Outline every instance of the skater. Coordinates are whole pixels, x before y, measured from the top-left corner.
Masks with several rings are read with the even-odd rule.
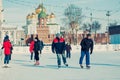
[[[11,60],[11,56],[12,56],[12,50],[13,50],[13,47],[12,44],[11,44],[10,52],[11,54],[10,54],[10,57],[9,60]],[[10,42],[11,43],[11,42]]]
[[[66,65],[64,66],[68,66],[68,65],[66,61],[65,52],[65,42],[64,38],[61,37],[59,33],[57,33],[56,36],[57,37],[53,40],[52,45],[52,51],[54,54],[55,52],[57,56],[57,60],[58,68],[62,67],[61,66],[61,57],[62,55],[63,63]]]
[[[66,45],[66,58],[69,58],[70,60],[71,56],[71,51],[72,49],[70,44],[68,42]]]
[[[81,46],[81,56],[79,62],[81,68],[83,68],[82,61],[83,63],[84,56],[86,56],[86,68],[88,68],[89,70],[90,66],[90,54],[92,54],[93,48],[93,40],[91,38],[91,34],[87,34],[86,38],[83,39],[80,44]],[[90,53],[89,51],[90,49]]]
[[[35,37],[35,41],[34,39],[35,43],[34,41],[34,47],[35,59],[36,61],[34,65],[39,65],[40,64],[39,61],[39,56],[40,46],[38,37]]]
[[[34,50],[34,40],[32,38],[32,42],[31,40],[29,50],[31,54],[30,56],[30,60],[33,60]]]
[[[2,49],[4,49],[4,56],[5,54],[4,61],[4,66],[2,67],[9,67],[9,62],[11,51],[11,47],[12,47],[10,42],[9,37],[7,34],[4,39],[3,45]]]
[[[42,54],[42,51],[44,47],[44,43],[43,43],[42,39],[39,40],[40,50],[40,54]]]

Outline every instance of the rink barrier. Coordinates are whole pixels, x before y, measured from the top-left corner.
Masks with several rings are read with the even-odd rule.
[[[94,47],[94,51],[116,51],[120,50],[120,45],[95,45]],[[29,46],[14,46],[13,49],[13,53],[26,53],[30,54],[29,50]],[[77,46],[72,45],[72,52],[75,52],[73,53],[78,52],[76,53],[80,52],[81,48],[78,44]],[[41,51],[44,53],[52,53],[51,48],[51,46],[45,46],[43,50]]]

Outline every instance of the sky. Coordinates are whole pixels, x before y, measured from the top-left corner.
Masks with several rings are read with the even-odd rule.
[[[120,22],[120,0],[3,0],[3,5],[4,13],[3,11],[4,15],[5,23],[10,24],[19,25],[17,26],[22,26],[26,24],[26,16],[30,13],[34,12],[35,10],[35,8],[37,8],[39,4],[43,2],[43,3],[47,10],[47,13],[51,13],[51,12],[55,13],[56,17],[56,19],[57,23],[61,25],[62,23],[61,24],[61,19],[65,17],[64,15],[64,11],[70,4],[74,4],[79,7],[82,8],[82,14],[89,17],[84,18],[82,22],[84,23],[85,22],[90,22],[90,13],[94,14],[92,15],[93,19],[93,21],[95,20],[99,21],[102,25],[102,27],[101,31],[104,31],[105,29],[106,24],[107,26],[108,21],[108,17],[106,15],[107,11],[110,11],[110,22],[113,22],[115,19],[119,24]],[[94,19],[94,18],[98,18],[96,19]]]

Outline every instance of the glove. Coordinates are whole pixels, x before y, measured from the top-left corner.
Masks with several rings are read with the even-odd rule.
[[[92,52],[92,50],[90,53],[91,56]]]
[[[40,54],[41,54],[39,50],[38,52]]]

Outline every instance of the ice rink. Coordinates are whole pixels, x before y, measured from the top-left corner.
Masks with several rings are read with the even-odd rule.
[[[43,53],[40,58],[40,66],[34,66],[34,61],[30,61],[30,53],[25,53],[14,54],[14,52],[12,56],[12,60],[10,63],[10,68],[2,68],[2,63],[3,61],[0,62],[0,80],[120,80],[120,51],[101,51],[97,52],[95,51],[91,56],[91,69],[85,69],[87,68],[81,69],[79,66],[79,62],[80,52],[78,51],[76,52],[72,51],[72,57],[71,59],[67,59],[67,61],[69,65],[69,67],[65,67],[62,63],[62,66],[59,70],[57,67],[56,59],[56,55],[50,52],[46,53],[43,52]],[[85,65],[84,66],[85,68]]]

